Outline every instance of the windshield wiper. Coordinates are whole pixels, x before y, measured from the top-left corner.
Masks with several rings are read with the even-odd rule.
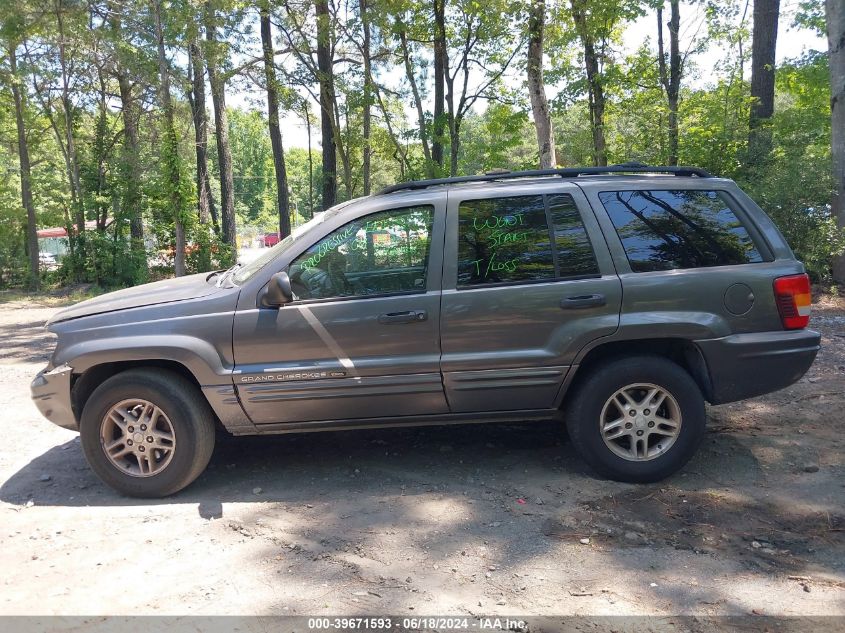
[[[221,274],[216,283],[216,287],[221,287],[225,280],[229,278],[236,270],[237,270],[244,265],[239,262],[234,265]]]

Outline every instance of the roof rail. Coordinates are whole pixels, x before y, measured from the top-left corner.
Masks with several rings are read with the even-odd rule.
[[[650,166],[635,161],[610,166],[592,167],[560,168],[522,171],[495,170],[479,175],[429,179],[396,184],[388,186],[378,191],[375,195],[383,195],[399,191],[424,189],[431,186],[477,182],[497,181],[524,178],[555,176],[563,178],[571,178],[580,176],[622,173],[662,173],[688,177],[693,176],[704,178],[712,178],[712,174],[703,169],[686,166]]]

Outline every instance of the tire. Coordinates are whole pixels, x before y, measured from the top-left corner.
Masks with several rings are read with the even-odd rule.
[[[196,386],[177,373],[159,369],[133,369],[115,375],[103,382],[92,394],[84,406],[80,424],[81,443],[90,466],[102,481],[115,490],[128,496],[155,498],[174,494],[194,481],[205,469],[213,452],[215,441],[215,416],[208,403]],[[113,446],[114,458],[107,456],[106,445]]]
[[[604,362],[592,369],[576,387],[565,408],[566,427],[574,446],[585,462],[601,475],[614,480],[632,483],[643,483],[659,481],[675,473],[690,460],[704,436],[706,420],[704,400],[698,385],[682,367],[663,357],[642,355]]]

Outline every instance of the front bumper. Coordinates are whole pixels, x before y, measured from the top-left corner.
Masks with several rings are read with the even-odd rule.
[[[708,399],[712,404],[723,404],[772,392],[787,387],[801,378],[812,364],[820,348],[821,334],[811,330],[798,330],[740,334],[714,339],[696,341],[706,362],[710,380]]]
[[[71,405],[71,380],[72,368],[67,365],[63,365],[55,368],[42,370],[31,383],[31,391],[32,399],[43,416],[58,426],[75,431],[79,430],[78,424]]]

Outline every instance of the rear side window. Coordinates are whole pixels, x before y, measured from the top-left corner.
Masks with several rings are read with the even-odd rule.
[[[730,207],[726,196],[714,191],[694,190],[603,191],[598,195],[608,213],[626,252],[633,272],[641,272],[716,266],[762,262],[763,258],[745,227]]]
[[[574,200],[567,193],[553,196],[520,196],[463,201],[459,207],[458,286],[539,281],[566,277],[599,274],[593,252]]]

